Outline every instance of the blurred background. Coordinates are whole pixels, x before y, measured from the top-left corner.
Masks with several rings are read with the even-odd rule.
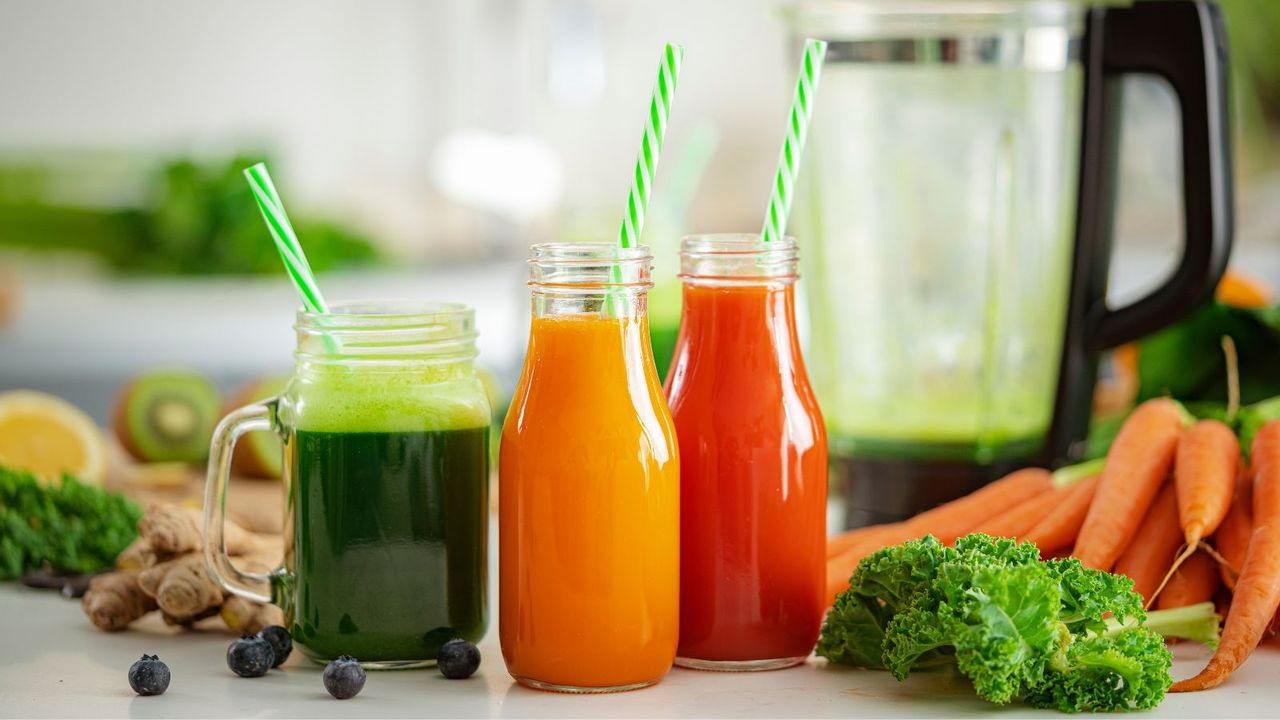
[[[622,209],[658,50],[669,39],[689,49],[644,241],[653,246],[667,290],[655,290],[654,317],[678,317],[671,290],[678,239],[683,233],[758,229],[782,135],[798,47],[777,0],[619,1],[581,0],[192,1],[0,0],[0,390],[31,387],[64,397],[104,424],[121,383],[144,368],[174,364],[199,369],[227,393],[256,377],[289,372],[294,339],[290,327],[296,300],[239,171],[256,161],[267,161],[328,297],[458,300],[477,307],[482,364],[508,392],[523,358],[527,305],[524,259],[530,242],[613,238]],[[1267,285],[1280,281],[1280,2],[1223,0],[1231,43],[1238,217],[1234,263]],[[1122,300],[1161,280],[1177,262],[1180,186],[1173,96],[1162,82],[1138,80],[1126,85],[1118,244],[1111,293]]]
[[[654,198],[659,205],[645,237],[673,255],[680,233],[690,230],[734,230],[758,227],[783,126],[792,69],[784,26],[773,2],[629,3],[584,0],[226,3],[5,2],[0,3],[0,83],[7,101],[0,122],[0,254],[6,310],[0,330],[0,387],[33,387],[60,393],[103,419],[117,383],[143,365],[176,363],[198,366],[226,385],[291,366],[293,296],[239,169],[266,159],[328,296],[333,298],[392,297],[462,301],[478,307],[483,362],[509,382],[523,356],[526,257],[529,243],[562,239],[612,239],[621,215],[658,52],[668,38],[691,48]]]

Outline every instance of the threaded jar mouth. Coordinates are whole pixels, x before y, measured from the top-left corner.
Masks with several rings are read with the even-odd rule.
[[[795,238],[788,236],[770,242],[763,241],[761,234],[705,234],[685,237],[681,243],[681,271],[678,276],[686,283],[716,285],[738,285],[792,283],[798,279],[798,250]]]
[[[295,357],[298,361],[320,363],[445,363],[473,359],[477,354],[474,309],[462,303],[423,303],[376,301],[354,301],[333,306],[329,313],[297,312],[294,327],[297,337]]]
[[[563,292],[598,292],[605,289],[618,288],[629,290],[646,290],[652,286],[652,256],[647,246],[622,247],[616,243],[596,242],[573,242],[569,243],[544,243],[531,246],[529,263],[530,271],[528,285],[536,290]]]

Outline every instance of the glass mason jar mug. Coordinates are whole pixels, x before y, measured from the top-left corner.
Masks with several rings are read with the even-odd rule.
[[[684,283],[682,318],[666,392],[677,432],[681,457],[681,605],[678,665],[711,670],[768,670],[802,663],[815,645],[825,607],[825,572],[827,444],[824,423],[801,356],[795,317],[796,245],[792,237],[766,243],[757,235],[707,235],[686,238],[681,245],[681,276]]]
[[[441,643],[456,637],[479,641],[487,626],[487,525],[489,400],[472,364],[476,354],[473,310],[458,303],[403,307],[351,303],[326,314],[298,313],[295,373],[280,396],[233,411],[214,432],[205,501],[205,551],[212,576],[233,594],[282,607],[295,644],[317,662],[349,654],[371,669],[433,665]],[[227,555],[224,533],[224,507],[231,459],[237,439],[246,432],[270,429],[284,439],[287,492],[284,565],[267,574],[242,571]]]
[[[521,683],[535,688],[572,692],[603,692],[634,689],[655,683],[669,670],[675,656],[678,629],[679,533],[679,472],[675,434],[656,373],[649,338],[646,303],[651,261],[647,248],[622,248],[607,244],[551,244],[533,246],[530,266],[532,309],[530,338],[524,368],[504,426],[500,456],[500,637],[507,670]]]

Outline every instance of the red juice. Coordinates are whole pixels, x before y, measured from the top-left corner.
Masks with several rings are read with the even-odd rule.
[[[768,669],[802,662],[816,643],[824,610],[827,452],[824,424],[801,357],[794,316],[794,245],[790,245],[790,276],[705,279],[685,274],[682,321],[666,390],[680,448],[681,512],[680,635],[677,664],[708,669]]]

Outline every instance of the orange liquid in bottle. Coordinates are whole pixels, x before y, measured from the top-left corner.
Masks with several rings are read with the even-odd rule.
[[[824,424],[803,365],[794,320],[794,285],[701,286],[685,284],[680,332],[668,381],[668,396],[679,439],[682,474],[681,598],[680,663],[698,667],[757,669],[786,666],[808,656],[817,639],[824,610],[827,449]]]
[[[527,358],[503,431],[500,456],[500,638],[507,669],[520,682],[550,689],[621,689],[655,682],[669,670],[675,655],[679,622],[679,471],[674,429],[654,369],[645,318],[603,319],[590,314],[533,318]]]

